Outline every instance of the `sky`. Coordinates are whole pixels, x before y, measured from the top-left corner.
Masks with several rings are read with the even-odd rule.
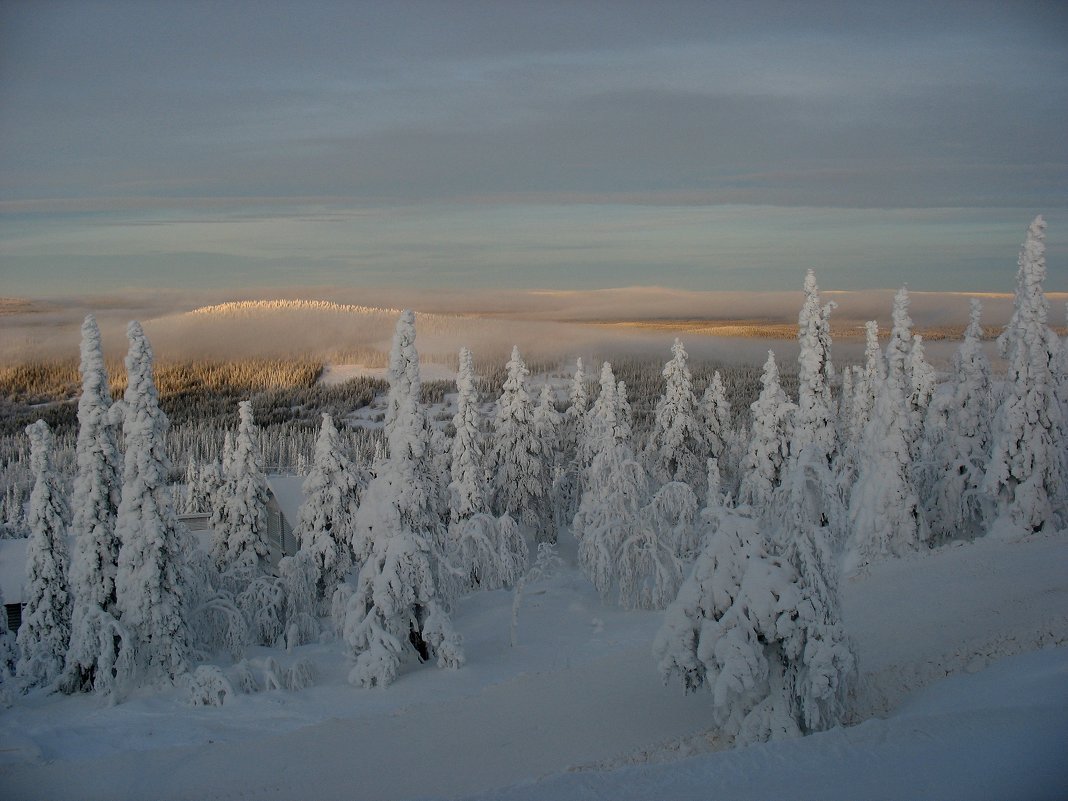
[[[1028,3],[434,2],[61,2],[8,0],[0,4],[0,296],[43,297],[163,288],[216,290],[231,295],[277,287],[407,287],[425,289],[584,289],[650,285],[702,291],[797,289],[811,266],[825,288],[1011,291],[1019,246],[1034,215],[1048,219],[1049,290],[1068,291],[1068,3]]]

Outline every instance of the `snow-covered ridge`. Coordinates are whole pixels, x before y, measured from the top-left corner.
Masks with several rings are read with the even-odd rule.
[[[188,312],[187,315],[207,315],[246,316],[260,312],[283,311],[312,311],[349,314],[374,315],[385,315],[394,316],[400,313],[400,309],[349,304],[340,304],[325,300],[281,299],[257,300],[234,301],[199,307]]]

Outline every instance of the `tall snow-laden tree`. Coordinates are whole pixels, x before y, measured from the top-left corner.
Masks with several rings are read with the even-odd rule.
[[[836,304],[831,302],[821,307],[818,287],[812,270],[808,270],[804,284],[805,298],[799,315],[798,338],[799,343],[798,368],[799,390],[793,445],[794,454],[800,454],[801,450],[812,445],[829,464],[838,452],[830,388],[834,373],[830,350],[831,345],[829,317]]]
[[[235,437],[223,489],[224,495],[219,502],[226,508],[221,517],[221,526],[215,529],[213,555],[220,570],[224,571],[234,567],[251,568],[261,564],[269,554],[267,504],[269,496],[259,441],[259,430],[254,421],[251,401],[241,401],[239,405],[239,426]]]
[[[554,490],[559,467],[558,460],[561,437],[562,416],[556,409],[555,393],[548,382],[543,384],[538,405],[534,408],[533,423],[534,432],[539,448],[539,458],[543,504],[543,540],[556,543],[558,530],[555,512],[553,508]]]
[[[654,414],[653,427],[646,445],[646,460],[650,467],[650,473],[657,483],[680,481],[698,488],[703,484],[703,470],[707,444],[698,420],[697,400],[694,394],[691,374],[687,364],[688,355],[681,341],[676,338],[672,347],[672,358],[661,371],[665,382],[664,391],[657,403]]]
[[[558,531],[571,523],[581,498],[581,478],[585,465],[581,464],[580,448],[584,435],[585,417],[590,403],[582,359],[578,358],[568,393],[569,404],[562,416],[559,441],[559,468],[554,480],[554,502]]]
[[[29,685],[48,685],[58,678],[63,668],[70,636],[71,604],[67,581],[69,557],[67,548],[66,507],[57,485],[57,476],[53,458],[53,436],[46,423],[39,420],[26,428],[31,450],[31,468],[34,478],[28,518],[30,533],[26,557],[25,602],[22,621],[17,637],[18,653],[17,674]]]
[[[852,539],[848,545],[846,568],[853,569],[887,555],[898,555],[918,548],[926,537],[926,530],[912,481],[911,461],[905,433],[907,426],[907,413],[899,382],[888,380],[882,356],[878,353],[874,367],[875,406],[865,427],[857,454],[857,480],[851,494],[849,514],[852,526]]]
[[[617,440],[618,419],[618,407],[615,378],[610,362],[603,362],[599,382],[599,393],[585,414],[582,436],[579,446],[579,461],[584,467],[581,485],[584,492],[586,485],[586,476],[594,458],[597,454],[611,445]]]
[[[453,629],[440,584],[451,569],[444,560],[443,527],[427,490],[426,461],[429,445],[429,430],[421,401],[413,315],[406,311],[398,322],[393,349],[395,366],[402,361],[409,369],[390,371],[390,394],[394,409],[387,435],[387,452],[376,464],[376,474],[366,490],[356,518],[356,551],[361,554],[367,542],[367,556],[345,608],[343,636],[355,660],[348,681],[365,686],[383,686],[393,681],[402,662],[413,656],[424,662],[434,656],[441,667],[458,667],[464,660],[459,638]]]
[[[736,743],[759,741],[829,728],[841,720],[845,695],[854,666],[850,661],[851,651],[838,639],[825,640],[826,634],[837,625],[833,609],[818,609],[813,595],[791,561],[771,553],[756,521],[742,513],[720,509],[718,526],[668,610],[653,646],[664,680],[678,680],[689,693],[705,687],[713,694],[715,720],[723,733],[734,738]]]
[[[766,511],[781,480],[781,472],[789,457],[792,435],[793,417],[798,407],[788,399],[780,384],[778,369],[773,352],[769,350],[762,377],[762,389],[758,398],[751,406],[752,428],[747,452],[742,461],[739,503],[751,505],[760,515]]]
[[[549,514],[548,501],[542,468],[544,456],[534,426],[534,406],[527,388],[528,370],[517,347],[513,347],[511,358],[506,366],[507,374],[497,406],[494,423],[494,442],[492,479],[494,491],[494,507],[498,514],[507,514],[535,532],[537,541],[551,539],[551,532],[546,524]]]
[[[934,538],[940,540],[978,535],[987,516],[987,500],[982,490],[991,434],[992,396],[990,366],[982,348],[981,303],[972,298],[970,321],[963,340],[953,359],[953,379],[948,391],[941,393],[930,406],[925,441],[925,470],[931,490],[924,494],[926,516]],[[932,417],[937,418],[937,425],[930,421]]]
[[[115,529],[120,490],[118,470],[119,457],[113,424],[110,418],[111,399],[98,326],[90,314],[82,325],[81,360],[82,390],[78,407],[77,473],[74,484],[72,531],[74,551],[70,567],[71,631],[61,688],[68,692],[93,690],[110,693],[117,668],[123,658],[119,648],[125,636],[113,615],[116,605],[115,583],[120,545]]]
[[[526,544],[515,522],[507,515],[497,519],[489,514],[488,491],[475,377],[470,350],[462,347],[459,360],[457,412],[453,420],[455,432],[452,449],[449,538],[464,582],[469,588],[494,589],[514,583],[526,568],[528,557]]]
[[[316,569],[315,602],[322,608],[329,604],[335,590],[353,564],[352,542],[360,492],[354,468],[344,451],[331,415],[323,413],[311,469],[302,485],[304,499],[295,532],[299,550],[311,559]]]
[[[455,431],[451,452],[451,481],[449,486],[450,504],[450,522],[456,523],[471,516],[488,512],[488,504],[486,495],[487,475],[476,380],[471,351],[464,346],[459,352],[459,367],[456,381],[457,391],[457,411],[453,419]]]
[[[725,389],[720,371],[716,370],[702,396],[699,407],[699,414],[706,446],[705,453],[722,461],[724,460],[730,443],[731,425],[731,408],[726,396]]]
[[[169,469],[165,440],[169,420],[159,407],[153,372],[153,353],[139,322],[130,322],[127,331],[129,350],[126,357],[127,383],[123,404],[123,437],[125,445],[123,480],[116,529],[121,544],[116,581],[117,603],[121,623],[131,633],[137,665],[151,676],[171,680],[188,671],[190,636],[183,603],[184,581],[183,575],[185,543],[173,511],[167,477]]]
[[[1058,337],[1047,325],[1048,303],[1042,286],[1046,276],[1044,219],[1039,215],[1031,224],[1020,255],[1012,320],[1001,338],[1008,359],[1007,390],[994,415],[991,452],[983,487],[995,503],[995,515],[1026,531],[1037,531],[1049,526],[1064,526],[1068,521],[1068,431],[1057,396],[1056,365],[1061,344]]]
[[[622,382],[615,387],[613,403],[594,407],[594,411],[605,416],[595,428],[603,432],[601,444],[589,469],[582,498],[572,529],[579,542],[579,564],[604,599],[615,589],[621,605],[627,608],[642,607],[662,607],[677,588],[681,570],[674,552],[674,545],[652,528],[644,508],[649,490],[645,470],[635,457],[627,429],[620,422],[626,415],[626,390]]]

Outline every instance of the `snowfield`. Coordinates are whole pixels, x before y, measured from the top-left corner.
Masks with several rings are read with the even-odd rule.
[[[503,590],[464,597],[453,614],[454,626],[463,636],[468,665],[457,671],[408,668],[385,689],[359,690],[346,683],[349,664],[336,641],[302,646],[278,658],[284,667],[301,656],[315,664],[316,686],[300,691],[277,690],[233,697],[221,708],[189,707],[181,690],[146,690],[113,707],[90,696],[63,696],[34,691],[0,715],[0,796],[16,799],[393,799],[430,797],[664,799],[804,797],[837,798],[1063,798],[1068,790],[1068,646],[1068,531],[1011,540],[992,537],[883,562],[842,583],[845,622],[858,647],[862,677],[850,726],[803,738],[723,751],[711,726],[711,695],[687,695],[659,678],[650,645],[664,615],[603,605],[568,551],[561,554],[566,564],[547,579],[529,585],[520,610],[517,647],[509,646],[512,593]],[[254,668],[276,650],[252,649]]]

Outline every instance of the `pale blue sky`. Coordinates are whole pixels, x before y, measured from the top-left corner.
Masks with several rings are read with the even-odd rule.
[[[149,287],[361,286],[571,288],[653,284],[696,289],[793,289],[812,266],[826,288],[856,289],[911,284],[915,289],[1010,291],[1019,243],[1036,212],[1049,220],[1050,289],[1068,290],[1068,3],[412,3],[140,2],[8,2],[0,5],[0,295],[43,295]]]

